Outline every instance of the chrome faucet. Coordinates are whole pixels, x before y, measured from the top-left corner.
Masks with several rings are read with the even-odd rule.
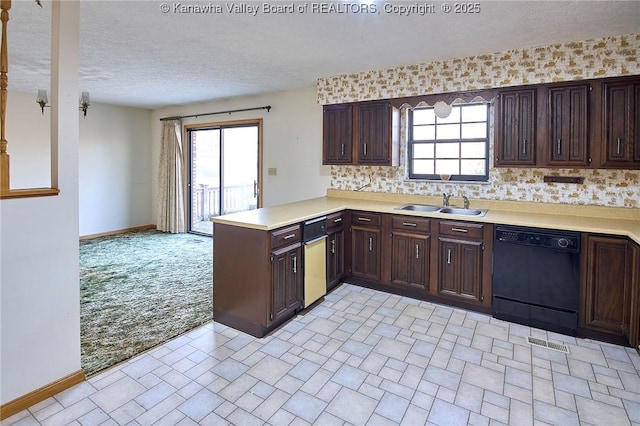
[[[463,197],[462,195],[464,209],[468,209],[469,207],[469,201],[468,197],[463,195]]]
[[[447,195],[446,193],[443,193],[443,207],[449,206],[449,200],[451,196],[451,194]]]

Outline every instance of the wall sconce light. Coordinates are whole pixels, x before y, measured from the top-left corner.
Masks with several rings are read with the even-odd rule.
[[[452,110],[452,106],[443,101],[439,101],[434,104],[434,112],[437,117],[442,119],[446,118],[451,114]]]
[[[90,105],[90,99],[89,92],[83,91],[80,100],[79,110],[83,111],[83,117],[86,118],[87,112]],[[42,113],[44,116],[44,108],[49,107],[48,102],[47,91],[43,89],[39,89],[36,101],[41,108]]]
[[[46,90],[40,89],[39,88],[36,101],[40,106],[41,107],[42,115],[44,115],[44,108],[47,107],[48,99]]]
[[[83,112],[83,118],[86,118],[88,107],[89,109],[90,103],[89,92],[83,91],[80,100],[80,108]]]

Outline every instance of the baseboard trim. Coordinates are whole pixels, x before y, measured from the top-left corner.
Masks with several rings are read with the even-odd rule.
[[[99,237],[115,235],[124,233],[128,232],[132,232],[150,229],[155,229],[158,227],[154,224],[149,224],[147,225],[138,226],[119,230],[87,235],[80,236],[80,240],[84,240],[91,239]]]
[[[28,408],[48,398],[81,382],[85,381],[85,371],[81,369],[73,373],[58,380],[11,401],[0,406],[0,420],[3,420]]]

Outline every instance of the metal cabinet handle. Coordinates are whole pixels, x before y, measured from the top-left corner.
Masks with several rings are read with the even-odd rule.
[[[447,264],[451,264],[452,256],[452,251],[449,247],[449,249],[447,249]]]
[[[358,220],[359,221],[367,222],[371,222],[371,219],[369,218],[359,217]]]
[[[342,218],[336,218],[338,219],[334,219],[334,223],[338,223],[342,222]]]
[[[282,239],[287,240],[293,238],[297,235],[295,234],[291,234],[286,236]]]
[[[331,254],[335,254],[335,239],[332,239],[331,242]]]
[[[297,256],[294,256],[293,259],[293,273],[296,274],[297,272]]]
[[[419,259],[419,244],[416,243],[415,248],[415,255],[416,259]]]
[[[402,222],[403,226],[417,227],[417,224],[416,223]]]
[[[559,137],[557,140],[556,147],[556,151],[557,155],[560,155],[561,153],[561,140]]]
[[[341,145],[341,156],[344,156],[345,154],[345,145],[343,142]]]
[[[364,156],[368,155],[367,154],[367,143],[364,143],[363,150]]]
[[[373,249],[373,241],[372,237],[369,237],[369,251],[372,251]]]
[[[258,187],[257,182],[258,181],[254,180],[254,198],[257,198],[258,192]]]
[[[522,153],[523,155],[527,155],[527,139],[525,138],[524,137],[523,142]]]
[[[451,228],[451,231],[455,232],[468,233],[468,230],[467,229],[459,228]]]
[[[617,153],[618,155],[621,154],[621,148],[622,142],[621,138],[617,138]]]

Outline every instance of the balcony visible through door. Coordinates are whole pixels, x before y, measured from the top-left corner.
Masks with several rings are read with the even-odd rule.
[[[216,216],[260,208],[261,144],[261,121],[255,120],[203,126],[187,126],[187,134],[189,145],[189,177],[188,181],[189,217],[189,232],[212,235],[212,224],[209,219]]]

